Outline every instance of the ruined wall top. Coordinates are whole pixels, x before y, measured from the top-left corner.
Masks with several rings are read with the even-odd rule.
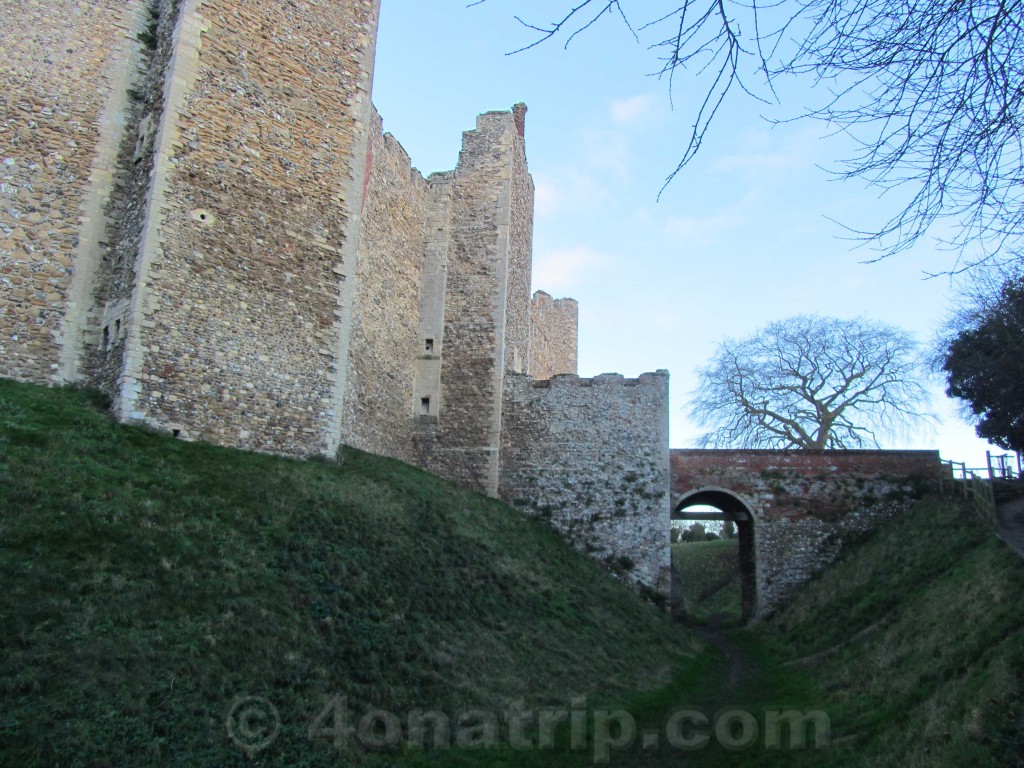
[[[525,117],[527,110],[527,106],[521,102],[513,105],[513,116],[518,135],[521,137],[525,137]]]
[[[653,372],[641,373],[638,378],[627,378],[621,374],[615,373],[604,373],[594,377],[588,378],[570,374],[557,375],[547,380],[534,380],[530,383],[534,389],[567,388],[608,387],[618,386],[624,388],[643,386],[666,386],[669,378],[669,372],[663,368]]]
[[[545,291],[536,291],[532,297],[530,311],[531,328],[529,373],[536,379],[547,379],[560,374],[576,374],[578,366],[578,305],[575,299],[565,298],[554,299]]]

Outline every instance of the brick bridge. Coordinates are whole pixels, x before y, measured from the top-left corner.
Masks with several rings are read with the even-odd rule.
[[[845,543],[906,509],[912,501],[937,488],[940,464],[938,451],[831,450],[827,451],[781,450],[671,450],[671,518],[689,520],[734,520],[738,529],[744,618],[762,618],[785,604],[801,585],[837,557]],[[685,611],[678,588],[673,589],[673,608],[678,612]],[[694,510],[693,506],[713,506],[716,511]]]

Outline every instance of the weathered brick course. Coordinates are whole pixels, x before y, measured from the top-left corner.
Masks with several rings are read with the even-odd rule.
[[[938,451],[858,450],[674,450],[670,451],[672,503],[673,511],[700,501],[709,493],[727,493],[752,514],[753,557],[756,562],[756,615],[765,616],[788,602],[796,590],[837,557],[846,544],[897,515],[925,493],[936,490],[940,468]]]

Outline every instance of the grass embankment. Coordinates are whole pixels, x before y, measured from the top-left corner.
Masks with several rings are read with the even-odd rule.
[[[881,529],[806,589],[795,603],[757,633],[794,669],[812,672],[821,690],[821,707],[827,707],[832,720],[834,746],[822,765],[921,766],[1024,766],[1024,562],[989,530],[976,514],[952,500],[926,499],[893,523]]]
[[[760,625],[726,632],[723,646],[736,664],[736,681],[730,685],[730,664],[711,650],[682,671],[674,684],[630,703],[637,730],[630,749],[608,751],[611,764],[625,768],[694,766],[699,768],[824,767],[962,768],[966,766],[1016,768],[1024,767],[1024,563],[971,512],[952,500],[931,497],[847,551],[844,557],[804,590],[790,607]],[[421,762],[431,766],[509,766],[559,768],[592,764],[596,749],[591,741],[586,749],[559,753],[526,752],[513,756],[448,754]],[[677,733],[702,745],[688,752],[667,742],[672,716],[684,712],[701,713],[709,723]],[[770,713],[789,711],[808,716],[807,727],[765,727]],[[792,735],[804,734],[808,748],[815,744],[817,712],[829,723],[824,748],[792,749]],[[606,726],[603,741],[615,743],[620,735],[614,724]],[[644,748],[642,739],[650,732],[660,736],[656,747]],[[718,735],[713,727],[733,728]]]
[[[369,705],[404,716],[412,709],[439,709],[451,715],[452,741],[489,741],[486,718],[457,719],[466,706],[496,711],[501,738],[510,733],[504,705],[521,698],[526,708],[573,709],[572,696],[586,696],[590,741],[575,749],[565,723],[558,734],[559,749],[522,749],[420,751],[399,747],[356,756],[355,762],[384,766],[570,767],[593,764],[596,754],[619,766],[1019,766],[1024,748],[1024,564],[956,502],[931,498],[859,544],[770,622],[733,631],[695,655],[693,640],[534,520],[398,463],[347,450],[342,465],[295,461],[186,443],[110,422],[84,394],[0,383],[0,766],[349,765],[352,757],[333,750],[341,709],[324,707],[332,694],[346,698],[352,727]],[[766,747],[765,713],[787,709],[828,714],[831,746],[801,751]],[[256,695],[276,705],[280,729],[265,749],[249,755],[230,739],[225,725],[227,712],[241,695]],[[676,733],[704,747],[685,752],[668,742],[668,721],[682,711],[706,716],[710,723]],[[272,715],[244,709],[235,735],[266,736]],[[742,724],[744,712],[758,725],[749,747],[731,751],[742,735],[713,727]],[[388,721],[378,718],[364,740],[387,740]],[[619,730],[621,709],[637,727],[635,740]]]
[[[225,715],[239,696],[262,696],[276,707],[282,725],[271,746],[254,756],[256,765],[337,765],[340,759],[329,740],[308,737],[307,730],[331,696],[343,696],[355,719],[371,704],[399,713],[417,707],[454,712],[464,707],[498,708],[508,701],[565,706],[574,695],[620,700],[628,692],[663,685],[697,644],[543,525],[501,505],[395,461],[346,450],[341,464],[293,460],[193,444],[110,421],[93,395],[0,382],[0,766],[252,765],[226,732]],[[247,735],[267,732],[256,711]]]
[[[738,623],[742,615],[738,539],[720,539],[710,541],[681,543],[672,545],[672,559],[679,576],[683,592],[683,601],[688,621],[703,624],[714,614],[724,614],[725,622]]]

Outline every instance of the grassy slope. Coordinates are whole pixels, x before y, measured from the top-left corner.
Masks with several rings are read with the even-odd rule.
[[[736,751],[721,748],[713,738],[706,748],[686,753],[661,743],[659,749],[612,752],[612,765],[628,767],[754,768],[758,766],[812,768],[838,766],[919,768],[1024,767],[1024,563],[956,501],[930,498],[862,542],[800,594],[789,608],[763,624],[726,633],[741,657],[741,675],[735,687],[726,685],[727,667],[714,652],[699,656],[674,685],[631,703],[642,734],[647,727],[663,730],[669,716],[680,709],[697,710],[712,718],[723,709],[749,711],[763,729],[766,710],[824,711],[832,724],[828,749],[766,749],[762,732],[752,747]],[[566,768],[592,764],[593,749],[566,754],[524,753],[504,759],[443,755],[425,764],[439,768],[455,765]]]
[[[811,585],[791,607],[775,618],[759,636],[795,664],[789,668],[811,671],[821,687],[821,701],[832,717],[833,737],[844,742],[824,764],[913,768],[917,766],[1024,766],[1024,563],[971,512],[948,500],[929,499],[881,530]]]
[[[671,750],[620,755],[616,766],[698,766],[712,768],[768,766],[894,768],[1024,767],[1024,562],[994,535],[974,513],[954,501],[932,497],[847,551],[843,558],[800,593],[792,605],[764,624],[727,633],[744,661],[739,683],[732,690],[722,685],[723,668],[696,664],[691,677],[681,679],[674,696],[662,694],[662,719],[677,708],[693,705],[710,716],[720,707],[749,711],[763,728],[765,710],[824,711],[831,721],[831,747],[821,750],[765,750],[763,735],[752,748],[729,752],[714,743],[692,754]]]
[[[193,444],[111,422],[87,393],[0,383],[0,765],[251,765],[225,734],[225,713],[240,694],[262,695],[277,705],[283,726],[279,737],[255,764],[337,765],[338,754],[305,736],[307,726],[330,694],[341,694],[357,714],[370,703],[397,711],[410,707],[492,707],[510,699],[563,704],[574,694],[620,698],[626,691],[663,684],[696,643],[559,539],[550,529],[505,507],[397,462],[347,450],[341,465],[290,460]]]
[[[189,444],[111,423],[79,394],[0,383],[0,607],[0,765],[333,765],[348,763],[304,731],[328,693],[343,693],[356,711],[369,702],[388,708],[486,706],[516,698],[562,705],[573,693],[625,707],[643,728],[659,728],[679,706],[713,715],[722,707],[747,709],[761,720],[766,709],[825,710],[832,721],[832,747],[821,751],[725,750],[715,746],[684,754],[669,748],[611,753],[618,766],[1019,766],[1024,749],[1024,564],[956,503],[930,499],[858,545],[770,622],[727,634],[744,659],[739,682],[727,686],[727,663],[714,648],[689,656],[694,643],[533,520],[395,462],[348,451],[343,466],[292,461]],[[581,766],[593,763],[588,750],[378,753],[369,762],[397,766]],[[283,725],[279,739],[250,763],[225,736],[224,712],[243,693],[261,694],[277,704]]]

